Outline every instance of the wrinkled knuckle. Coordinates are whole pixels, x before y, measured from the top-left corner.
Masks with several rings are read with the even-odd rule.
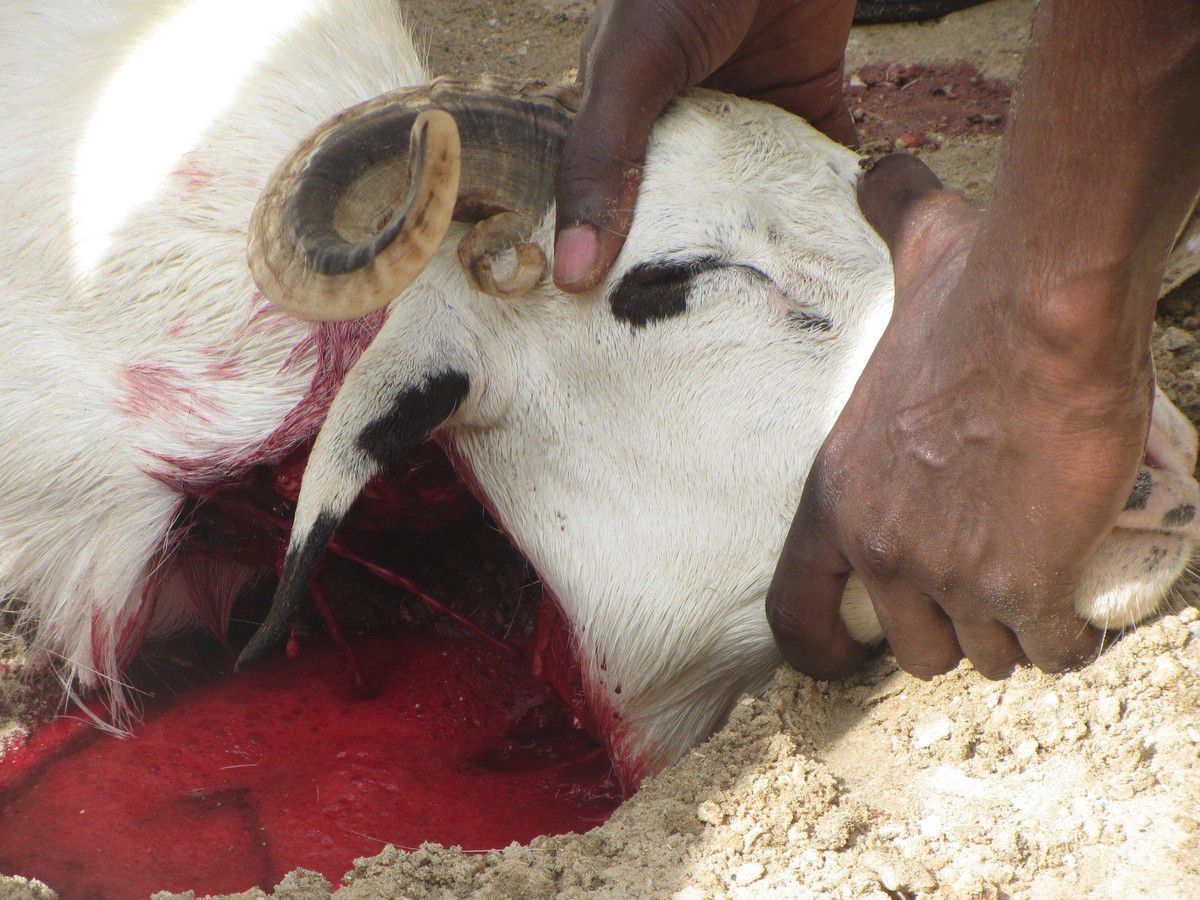
[[[583,146],[564,154],[561,164],[555,174],[555,186],[560,202],[609,190],[618,177],[622,167],[620,161],[612,155],[596,147]]]
[[[840,531],[838,524],[844,520],[846,505],[839,502],[835,484],[828,469],[821,466],[818,459],[805,482],[797,512],[796,521],[805,523],[809,537],[821,532],[835,533]]]
[[[962,592],[963,580],[961,568],[950,564],[948,559],[943,556],[940,562],[933,566],[927,577],[927,592],[938,600],[943,607],[949,609],[959,604],[955,602],[960,599]]]
[[[586,223],[596,226],[608,227],[624,218],[631,210],[641,178],[641,166],[620,157],[614,149],[594,146],[581,148],[565,157],[555,175],[555,193],[560,224]]]
[[[844,497],[850,494],[856,483],[853,464],[847,461],[836,445],[828,444],[818,455],[809,477],[810,481],[814,481],[823,498],[831,505],[840,503]]]
[[[1019,621],[1029,610],[1036,587],[1028,574],[1018,573],[1006,566],[988,570],[980,574],[970,592],[990,611],[1003,621]]]
[[[809,633],[811,629],[809,620],[803,615],[803,604],[793,588],[789,585],[779,583],[777,579],[768,590],[766,602],[766,613],[769,625],[776,635],[798,639]]]
[[[662,0],[654,6],[655,26],[664,44],[664,50],[670,54],[680,68],[681,86],[694,84],[709,74],[715,67],[716,40],[723,30],[722,19],[719,9],[698,10],[696,4],[685,0]]]
[[[859,533],[857,541],[861,565],[867,575],[877,580],[889,580],[899,575],[904,567],[905,556],[897,536],[890,531],[876,527],[863,529]]]
[[[790,591],[773,583],[768,590],[766,600],[766,613],[769,624],[773,632],[791,634],[795,632]]]

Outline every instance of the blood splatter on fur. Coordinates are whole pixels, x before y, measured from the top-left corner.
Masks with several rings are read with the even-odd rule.
[[[206,423],[211,422],[213,414],[220,412],[220,406],[185,376],[178,367],[166,362],[150,360],[126,364],[122,371],[125,390],[117,405],[121,412],[135,419],[158,419],[171,422],[193,419]]]

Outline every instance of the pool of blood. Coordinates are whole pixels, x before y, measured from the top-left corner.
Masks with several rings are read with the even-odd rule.
[[[621,799],[607,756],[548,685],[531,674],[530,656],[538,654],[537,640],[491,641],[436,613],[379,633],[349,636],[357,663],[349,666],[344,646],[300,630],[289,651],[242,672],[232,673],[233,650],[216,640],[194,638],[143,657],[136,683],[146,696],[143,719],[129,738],[114,737],[79,719],[49,722],[22,747],[10,748],[0,758],[0,871],[40,878],[67,899],[145,897],[161,889],[216,894],[271,887],[296,866],[315,869],[337,884],[356,857],[378,853],[388,843],[413,849],[428,840],[477,852],[537,836],[589,829],[605,820]],[[351,669],[364,673],[370,689],[364,693]]]

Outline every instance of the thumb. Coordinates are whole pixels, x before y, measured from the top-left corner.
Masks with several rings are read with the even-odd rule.
[[[884,240],[892,256],[896,279],[898,300],[907,293],[902,287],[928,270],[930,265],[963,239],[973,235],[981,215],[962,196],[946,189],[936,174],[921,160],[910,154],[894,153],[875,161],[859,182],[857,196],[861,211],[868,222]]]
[[[861,666],[871,652],[853,639],[841,615],[842,596],[852,567],[830,539],[810,489],[811,477],[787,538],[767,598],[767,617],[780,652],[790,664],[811,677],[826,680],[845,676]]]
[[[554,278],[558,288],[570,292],[588,290],[601,282],[620,251],[630,227],[641,178],[647,139],[653,124],[672,98],[689,82],[688,63],[682,58],[672,37],[661,28],[647,26],[630,14],[606,16],[587,46],[582,68],[585,85],[580,109],[566,137],[556,180],[557,215]]]
[[[565,141],[562,160],[556,178],[557,217],[554,268],[554,281],[560,289],[570,292],[589,290],[601,282],[618,255],[630,228],[640,182],[646,142],[651,125],[670,97],[657,101],[619,97],[605,97],[584,103]],[[638,103],[635,110],[627,109],[631,103]]]

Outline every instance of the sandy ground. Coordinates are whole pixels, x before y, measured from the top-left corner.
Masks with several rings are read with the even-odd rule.
[[[356,862],[337,895],[344,898],[425,897],[538,898],[566,897],[956,897],[1071,898],[1096,895],[1179,898],[1200,896],[1200,788],[1190,776],[1200,761],[1200,615],[1194,607],[1199,585],[1190,580],[1178,587],[1172,613],[1125,636],[1087,670],[1056,678],[1025,670],[1003,683],[987,682],[966,665],[927,684],[904,675],[887,656],[846,684],[818,684],[782,668],[764,698],[744,698],[725,729],[668,771],[651,780],[604,825],[586,834],[547,838],[482,856],[429,845],[413,853],[392,849]],[[556,80],[573,62],[588,8],[582,0],[435,0],[404,3],[429,50],[432,71],[470,77],[481,72]],[[989,79],[1011,79],[1017,71],[1032,7],[1030,0],[997,0],[930,25],[859,28],[851,38],[849,72],[872,63],[967,60]],[[1160,380],[1192,420],[1200,423],[1200,277],[1164,298],[1154,345]],[[948,183],[986,203],[1000,144],[994,135],[948,135],[935,132],[920,152]],[[0,643],[0,744],[57,701],[50,685],[20,682],[21,646]],[[330,896],[331,884],[299,869],[274,890],[273,897],[309,900]],[[1169,273],[1172,286],[1198,267],[1200,227],[1195,227]],[[0,898],[53,896],[41,885],[0,877]]]

